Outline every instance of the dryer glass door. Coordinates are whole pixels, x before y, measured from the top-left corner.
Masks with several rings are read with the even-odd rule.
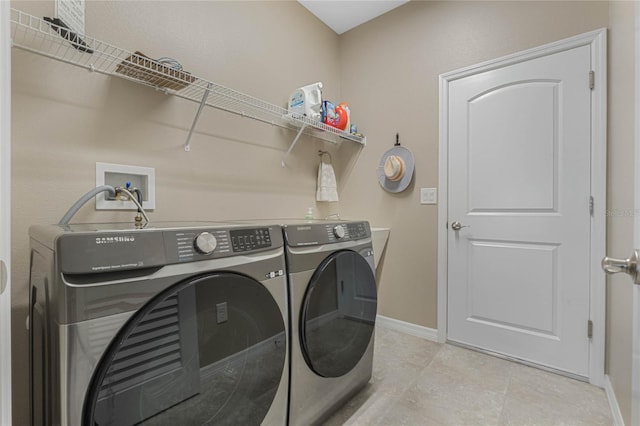
[[[126,425],[141,424],[164,425],[239,424],[259,425],[271,407],[283,375],[287,351],[284,318],[277,302],[261,283],[245,276],[231,273],[213,273],[180,282],[157,296],[135,313],[111,343],[94,374],[84,408],[83,421],[85,425]]]
[[[368,262],[358,253],[348,250],[343,250],[332,254],[323,261],[314,273],[308,286],[303,300],[299,326],[302,351],[307,364],[317,374],[324,377],[340,377],[352,370],[366,352],[374,331],[377,303],[375,276]]]

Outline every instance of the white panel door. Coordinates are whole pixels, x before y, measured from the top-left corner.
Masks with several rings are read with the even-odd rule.
[[[448,339],[585,377],[589,375],[589,340],[587,334],[590,287],[590,253],[591,93],[589,85],[591,54],[589,45],[531,59],[452,81],[449,86]],[[459,221],[463,228],[454,231],[453,221]]]

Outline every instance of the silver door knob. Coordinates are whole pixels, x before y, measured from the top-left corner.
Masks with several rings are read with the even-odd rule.
[[[640,275],[638,269],[638,262],[640,255],[639,250],[634,250],[630,258],[626,259],[621,259],[606,257],[603,258],[601,264],[604,271],[608,274],[623,272],[631,276],[632,279],[635,284],[640,284]]]
[[[471,227],[468,225],[463,225],[459,222],[457,221],[455,221],[451,223],[451,228],[456,231],[458,231],[463,228],[466,227]]]

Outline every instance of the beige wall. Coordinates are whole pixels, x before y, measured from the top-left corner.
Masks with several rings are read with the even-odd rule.
[[[633,222],[634,202],[633,198],[634,154],[634,122],[637,118],[634,105],[634,68],[635,54],[633,41],[635,29],[634,16],[634,2],[620,2],[611,2],[610,9],[608,71],[608,195],[607,206],[609,213],[607,224],[608,237],[607,246],[607,253],[613,256],[627,257],[633,249]],[[610,377],[626,425],[631,425],[632,316],[632,288],[629,277],[618,275],[608,278],[607,299],[607,332],[606,370]]]
[[[321,215],[338,212],[344,217],[369,219],[373,225],[392,227],[380,281],[379,314],[436,329],[437,205],[419,205],[419,187],[438,187],[438,74],[602,27],[610,26],[610,59],[627,67],[624,56],[634,54],[626,34],[634,16],[625,4],[601,2],[412,2],[338,37],[295,2],[87,2],[87,33],[129,50],[139,50],[151,56],[175,56],[192,73],[284,106],[292,88],[319,80],[325,83],[324,98],[350,102],[352,119],[369,138],[365,149],[344,141],[338,148],[307,138],[297,146],[286,170],[278,166],[294,134],[207,108],[201,117],[190,154],[181,148],[197,106],[118,79],[101,76],[13,49],[13,308],[15,421],[24,424],[27,391],[26,368],[27,339],[23,325],[26,314],[28,279],[28,225],[56,222],[72,202],[94,185],[95,161],[156,167],[157,207],[151,220],[211,219],[302,216],[310,205]],[[625,93],[633,83],[629,74],[610,67],[610,113],[619,112],[620,116],[610,116],[609,175],[610,196],[609,207],[625,208],[632,154],[632,123]],[[384,192],[377,183],[376,170],[382,153],[392,146],[398,131],[402,144],[412,150],[417,164],[413,183],[406,192],[395,195]],[[342,202],[338,205],[314,205],[314,194],[318,148],[332,149]],[[608,350],[608,367],[627,416],[627,387],[624,376],[631,361],[624,350]],[[628,320],[628,309],[612,315],[627,300],[623,290],[609,295],[610,349],[629,336],[612,331]],[[609,219],[609,253],[622,255],[631,250],[624,219]],[[94,211],[91,203],[78,214],[77,221],[129,220],[129,214]],[[13,6],[39,16],[51,16],[54,4],[14,1]]]
[[[24,328],[28,299],[28,225],[56,223],[74,201],[95,185],[95,162],[107,162],[155,167],[157,208],[150,215],[152,220],[209,220],[239,218],[304,216],[309,206],[314,206],[318,158],[316,152],[326,144],[304,137],[294,150],[284,170],[279,162],[296,134],[208,108],[201,115],[189,154],[182,149],[198,105],[120,79],[106,77],[13,48],[12,210],[13,280],[13,375],[15,425],[26,424],[27,388],[27,333]],[[324,82],[326,96],[335,100],[340,92],[338,36],[296,2],[91,2],[87,2],[87,33],[127,50],[139,50],[152,57],[169,56],[179,59],[186,70],[209,80],[284,106],[293,88],[320,80]],[[78,221],[132,220],[132,213],[96,212],[91,202],[74,219]],[[11,5],[37,16],[53,16],[53,2],[15,2]]]
[[[379,314],[433,328],[437,328],[437,207],[419,204],[419,187],[438,187],[438,74],[599,28],[609,27],[609,68],[608,210],[633,211],[632,193],[634,108],[633,104],[634,16],[632,2],[422,2],[414,1],[343,35],[340,40],[343,96],[349,103],[361,126],[369,135],[368,144],[346,181],[342,193],[349,201],[344,210],[349,217],[367,216],[374,224],[388,226],[392,229],[379,284]],[[631,289],[627,277],[612,277],[607,297],[607,372],[610,376],[626,422],[630,421],[631,387]],[[395,132],[400,132],[402,144],[412,150],[416,161],[414,184],[401,195],[387,194],[379,188],[374,174],[381,155],[393,145]],[[610,216],[608,220],[608,253],[625,256],[632,248],[631,217]]]
[[[411,2],[363,26],[346,33],[340,39],[343,95],[348,101],[361,126],[369,134],[368,143],[345,186],[343,194],[350,202],[345,208],[347,214],[354,217],[367,215],[373,223],[392,227],[380,284],[379,311],[382,315],[437,329],[437,205],[419,205],[419,187],[438,187],[438,76],[446,72],[599,28],[608,27],[608,4],[603,2]],[[393,145],[395,132],[400,134],[402,144],[413,151],[415,162],[414,184],[399,196],[386,193],[378,185],[375,172],[382,154]]]

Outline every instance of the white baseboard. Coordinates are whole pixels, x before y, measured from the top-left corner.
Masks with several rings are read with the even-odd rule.
[[[438,342],[438,333],[436,329],[434,329],[418,325],[387,317],[381,315],[377,315],[376,320],[376,325],[385,328],[398,331],[428,340]]]
[[[609,375],[605,375],[604,382],[604,388],[609,404],[612,416],[614,426],[624,426],[625,424],[611,383]]]

